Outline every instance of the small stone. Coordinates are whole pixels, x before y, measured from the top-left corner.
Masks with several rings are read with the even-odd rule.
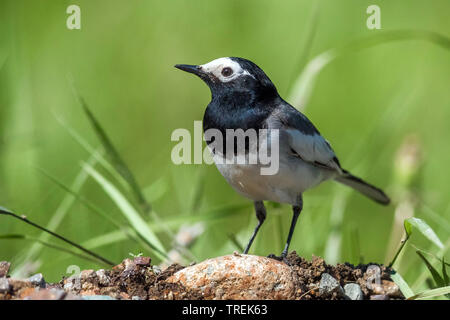
[[[371,295],[370,298],[370,300],[389,300],[389,297],[386,295]]]
[[[402,297],[402,295],[398,286],[398,285],[391,281],[386,280],[382,280],[380,284],[372,284],[372,292],[377,295],[386,295],[390,297]]]
[[[45,280],[42,274],[40,273],[38,273],[28,278],[28,282],[29,280],[32,284],[33,285],[38,287],[45,288],[46,284]]]
[[[149,257],[145,257],[139,256],[134,259],[134,263],[139,266],[150,266],[151,260],[151,258]]]
[[[162,272],[161,268],[157,267],[159,266],[154,265],[153,267],[152,265],[152,269],[155,274],[156,275],[160,274]]]
[[[338,281],[329,274],[327,273],[323,273],[319,284],[319,295],[324,296],[331,295],[332,293],[336,293],[340,295],[344,292]]]
[[[121,278],[124,279],[128,278],[133,275],[138,271],[137,267],[134,261],[134,260],[129,259],[125,259],[122,263],[124,265],[124,269],[122,273],[121,274]]]
[[[80,276],[75,275],[68,278],[64,279],[64,290],[69,291],[80,291],[82,287],[81,284],[81,280]]]
[[[3,277],[1,277],[0,280],[0,293],[4,293],[9,291],[11,287],[7,278]]]
[[[132,300],[142,300],[142,298],[138,296],[132,296]]]
[[[224,294],[224,290],[222,288],[218,288],[215,292],[215,299],[222,299],[222,297]]]
[[[344,292],[346,297],[351,300],[363,300],[363,293],[359,285],[355,283],[349,283],[344,286]]]
[[[53,288],[51,289],[41,289],[37,291],[36,291],[24,299],[31,300],[60,300],[64,298],[66,294],[63,290]]]
[[[95,272],[94,270],[90,269],[86,270],[82,270],[80,274],[81,280],[87,280],[89,278],[94,277],[96,273]]]
[[[104,286],[108,286],[110,283],[110,278],[106,273],[104,269],[101,269],[96,272],[96,273],[98,280],[99,285]]]
[[[10,265],[10,263],[6,261],[0,261],[0,278],[5,277],[6,277],[9,271]]]

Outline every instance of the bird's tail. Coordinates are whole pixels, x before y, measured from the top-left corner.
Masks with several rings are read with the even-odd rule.
[[[337,181],[358,191],[364,195],[377,202],[384,205],[388,205],[390,202],[390,198],[380,189],[374,186],[369,184],[361,179],[353,175],[344,169],[342,175],[334,179]]]

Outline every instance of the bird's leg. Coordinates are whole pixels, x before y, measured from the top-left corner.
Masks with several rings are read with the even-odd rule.
[[[256,216],[258,220],[258,223],[248,243],[244,252],[244,254],[247,254],[258,232],[266,217],[266,210],[263,201],[255,201],[254,204]]]
[[[302,195],[299,195],[297,202],[297,205],[293,206],[293,216],[286,244],[281,256],[282,259],[285,260],[288,253],[289,246],[291,241],[292,237],[296,224],[298,218],[302,210],[303,206],[303,202]]]

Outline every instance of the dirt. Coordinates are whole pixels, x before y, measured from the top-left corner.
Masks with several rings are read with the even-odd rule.
[[[179,282],[166,281],[177,272],[186,267],[174,264],[162,271],[151,265],[151,259],[147,257],[138,257],[134,259],[126,259],[120,264],[109,270],[83,270],[80,275],[63,278],[59,283],[45,283],[37,284],[28,280],[19,280],[6,277],[0,278],[0,300],[21,299],[39,300],[44,299],[85,299],[89,298],[146,300],[151,299],[159,300],[186,299],[193,300],[209,298],[202,291],[185,286]],[[285,261],[292,271],[295,292],[291,298],[304,300],[327,299],[349,299],[342,288],[351,283],[359,285],[363,299],[381,300],[392,299],[404,299],[397,287],[390,278],[391,270],[385,266],[377,264],[363,264],[356,266],[347,263],[334,265],[329,265],[321,258],[313,256],[310,261],[298,256],[295,252],[291,252]],[[323,288],[324,274],[328,274],[338,282],[338,289],[327,292]],[[5,276],[8,270],[4,268],[3,272]]]
[[[377,293],[383,294],[382,290],[376,292],[377,284],[377,279],[389,281],[388,285],[391,286],[393,283],[390,277],[392,270],[383,265],[374,263],[354,265],[347,263],[334,265],[328,265],[322,258],[314,256],[309,261],[297,255],[295,251],[289,254],[287,259],[292,269],[298,274],[298,281],[297,285],[299,290],[296,298],[305,300],[320,299],[342,299],[336,292],[328,296],[320,295],[318,288],[323,273],[328,273],[338,281],[342,287],[350,283],[355,283],[359,285],[364,295],[364,299],[369,299],[372,294]],[[401,298],[401,293],[397,290],[390,298]]]

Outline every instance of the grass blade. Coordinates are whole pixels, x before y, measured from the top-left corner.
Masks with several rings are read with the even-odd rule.
[[[444,280],[440,275],[439,273],[425,257],[420,251],[416,251],[416,252],[425,264],[428,269],[430,272],[435,282],[437,287],[443,287],[446,285]]]
[[[244,251],[244,247],[242,245],[238,240],[236,237],[236,235],[232,233],[227,234],[227,236],[229,239],[237,249],[239,252],[243,252]]]
[[[197,215],[178,216],[164,221],[165,226],[172,229],[178,228],[182,225],[187,223],[206,222],[214,222],[240,214],[240,210],[247,209],[251,206],[248,203],[243,205],[235,205],[211,209],[204,213]],[[83,246],[92,249],[102,246],[125,240],[126,239],[123,234],[116,230],[91,239],[83,243]],[[149,228],[156,232],[162,231],[164,227],[159,224],[153,223],[148,223]]]
[[[447,265],[445,261],[445,258],[442,258],[442,270],[443,278],[445,286],[446,286],[450,285],[450,280],[446,270]]]
[[[445,286],[447,287],[443,287],[435,289],[428,290],[417,294],[410,297],[407,299],[409,300],[426,299],[439,296],[446,295],[450,294],[450,286]]]
[[[389,267],[392,267],[400,253],[409,239],[412,233],[413,227],[417,229],[420,232],[428,239],[436,245],[441,249],[445,248],[443,244],[440,240],[435,233],[424,220],[418,218],[412,217],[404,220],[404,228],[406,233],[406,237],[402,241],[400,246],[393,259],[389,265]]]
[[[166,252],[162,244],[153,232],[135,209],[121,192],[111,183],[92,167],[88,164],[84,164],[83,168],[103,189],[106,193],[115,203],[119,208],[134,230],[153,248],[155,253],[159,258],[164,259],[166,256]]]
[[[12,276],[20,278],[26,276],[25,271],[26,265],[28,261],[36,261],[38,258],[43,247],[39,242],[35,242],[32,246],[17,258],[18,261],[17,266],[12,274]],[[46,226],[47,229],[52,230],[56,230],[59,226],[67,214],[74,203],[75,199],[71,194],[67,194],[63,199],[52,216]],[[76,192],[78,192],[83,187],[86,180],[88,176],[82,169],[76,177],[70,188]],[[46,233],[44,233],[38,238],[42,241],[46,241],[49,239],[50,235]],[[91,165],[94,165],[96,161],[92,156],[88,161]]]
[[[333,202],[332,209],[329,217],[330,225],[330,232],[326,243],[324,256],[327,261],[332,264],[337,263],[340,259],[342,247],[342,225],[344,217],[345,210],[347,203],[347,197],[350,191],[346,190],[341,192],[336,192]]]
[[[24,240],[29,241],[36,242],[46,247],[47,247],[58,250],[59,251],[64,252],[91,262],[98,264],[98,260],[92,258],[88,256],[81,254],[69,249],[49,243],[49,242],[44,241],[39,238],[33,237],[27,236],[29,235],[15,234],[7,234],[5,235],[0,235],[0,239],[11,240]]]
[[[117,172],[127,181],[137,200],[141,208],[143,213],[147,213],[151,210],[151,206],[144,197],[142,192],[134,176],[126,164],[121,157],[119,153],[113,145],[111,141],[104,130],[91,111],[85,101],[74,88],[77,97],[83,109],[103,146],[113,165]]]
[[[167,178],[160,178],[147,187],[144,188],[143,193],[146,199],[151,203],[159,199],[164,196],[167,192],[169,188],[168,182]]]
[[[58,122],[77,143],[94,159],[100,164],[116,179],[128,190],[130,188],[128,184],[121,175],[119,175],[112,165],[108,162],[99,150],[97,150],[93,147],[84,139],[81,136],[78,132],[67,124],[62,118],[55,114],[54,115]]]
[[[151,250],[149,246],[138,237],[136,237],[134,231],[126,227],[130,225],[127,222],[117,221],[111,217],[112,216],[106,213],[86,199],[66,186],[64,184],[41,168],[37,168],[41,173],[52,181],[65,191],[73,195],[80,203],[93,212],[103,218],[109,222],[117,228],[129,239],[135,242],[137,242]]]
[[[428,239],[437,246],[441,249],[445,248],[443,244],[431,227],[423,220],[418,218],[412,217],[407,219],[406,219],[404,223],[405,231],[407,232],[408,236],[411,235],[413,226],[416,229],[420,232]]]
[[[57,234],[27,219],[26,216],[20,216],[9,210],[3,207],[0,207],[0,214],[7,215],[24,222],[59,239],[75,247],[89,255],[93,257],[99,261],[110,266],[116,265],[112,262],[93,252],[64,237]]]
[[[420,288],[429,276],[429,271],[425,269],[427,268],[424,266],[423,270],[420,275],[416,278],[412,287],[415,288]],[[444,257],[449,249],[450,247],[450,240],[449,238],[445,244],[445,245],[444,249],[439,250],[439,251],[436,255],[436,257],[436,258],[440,260],[441,259],[437,258],[439,256],[440,256]]]
[[[400,290],[405,297],[407,299],[415,295],[413,291],[406,282],[403,278],[399,273],[394,271],[391,275],[391,279],[398,285]]]
[[[39,172],[58,186],[65,191],[73,196],[77,200],[82,204],[93,212],[112,224],[113,225],[119,228],[122,226],[122,223],[118,222],[111,218],[111,216],[107,214],[91,203],[86,199],[74,191],[73,191],[55,177],[42,168],[36,167]]]

